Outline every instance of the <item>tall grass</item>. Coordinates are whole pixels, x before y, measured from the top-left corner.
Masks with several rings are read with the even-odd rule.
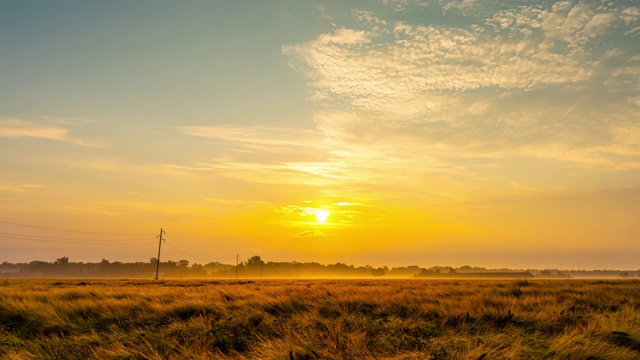
[[[597,281],[554,280],[423,280],[369,281],[360,280],[322,281],[247,281],[243,282],[182,280],[168,281],[81,281],[8,280],[0,283],[0,357],[8,359],[233,359],[380,359],[640,359],[640,282],[636,280]]]

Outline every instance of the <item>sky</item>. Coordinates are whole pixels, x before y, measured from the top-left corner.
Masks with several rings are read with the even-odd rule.
[[[6,1],[0,2],[0,261],[54,260],[65,255],[72,261],[146,261],[157,255],[159,229],[165,230],[161,259],[232,263],[258,254],[263,260],[403,266],[468,265],[495,268],[638,269],[640,249],[640,1],[479,1],[466,0],[298,1]]]

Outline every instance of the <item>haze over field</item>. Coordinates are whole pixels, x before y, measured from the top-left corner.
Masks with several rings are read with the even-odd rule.
[[[378,1],[374,2],[298,1],[150,2],[0,1],[0,261],[52,260],[67,255],[74,261],[144,261],[157,255],[156,236],[162,226],[167,234],[162,259],[233,262],[238,252],[242,259],[258,253],[264,260],[383,265],[469,265],[497,268],[638,268],[640,220],[640,2],[636,1]]]

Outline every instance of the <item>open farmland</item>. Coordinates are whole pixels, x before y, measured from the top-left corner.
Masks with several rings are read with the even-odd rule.
[[[225,281],[171,280],[150,281],[110,280],[2,280],[0,284],[0,357],[8,359],[204,359],[212,358],[289,359],[359,359],[363,358],[424,359],[640,359],[640,282],[635,280],[373,280]]]

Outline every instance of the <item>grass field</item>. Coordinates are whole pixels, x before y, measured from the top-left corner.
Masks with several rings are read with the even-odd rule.
[[[239,358],[260,359],[623,359],[640,359],[640,280],[362,280],[256,281],[209,281],[187,280],[134,281],[124,280],[0,280],[0,357],[4,359],[195,359]]]

